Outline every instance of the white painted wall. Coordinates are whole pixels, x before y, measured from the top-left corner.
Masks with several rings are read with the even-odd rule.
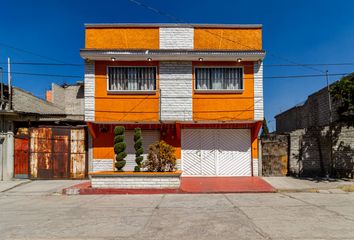
[[[254,120],[257,120],[262,121],[264,118],[264,112],[263,93],[263,62],[259,63],[255,62],[254,67]]]
[[[92,61],[88,62],[85,62],[85,70],[84,87],[85,94],[84,92],[85,98],[85,121],[91,122],[95,120],[95,116],[94,112],[95,108],[95,98],[94,100],[95,94],[95,63]]]
[[[160,62],[160,91],[161,95],[160,97],[161,101],[160,106],[160,115],[162,121],[192,121],[192,93],[193,89],[192,84],[192,62]]]
[[[160,49],[193,49],[194,47],[194,28],[168,27],[160,27],[159,31],[160,39]]]

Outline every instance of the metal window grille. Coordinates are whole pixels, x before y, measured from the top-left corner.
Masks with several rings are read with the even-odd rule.
[[[243,90],[243,68],[204,68],[200,67],[195,69],[196,89],[205,90]]]
[[[108,90],[119,91],[147,91],[156,90],[156,67],[108,67]]]

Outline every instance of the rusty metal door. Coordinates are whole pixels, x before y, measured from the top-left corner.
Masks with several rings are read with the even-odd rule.
[[[58,179],[64,179],[69,178],[69,167],[68,169],[69,161],[69,142],[70,130],[68,129],[56,128],[52,128],[52,160],[53,174],[53,178]]]
[[[85,139],[85,130],[83,129],[71,129],[70,136],[71,136],[70,149],[71,149],[70,154],[70,177],[73,178],[85,178],[86,174],[86,160]]]
[[[30,158],[31,178],[42,179],[59,179],[80,178],[84,178],[87,176],[86,167],[86,152],[85,129],[81,128],[77,129],[58,127],[43,127],[39,128],[32,128],[30,134],[31,138],[30,147]]]
[[[33,178],[45,179],[49,179],[53,177],[52,170],[52,128],[31,128],[30,131],[30,177]]]
[[[28,178],[29,170],[29,141],[28,136],[26,137],[15,136],[14,143],[15,147],[14,154],[14,177],[17,178]]]

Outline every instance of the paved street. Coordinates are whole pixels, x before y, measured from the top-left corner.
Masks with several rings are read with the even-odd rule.
[[[249,194],[214,194],[138,195],[81,195],[71,196],[57,195],[29,194],[26,190],[23,194],[7,192],[0,193],[0,239],[171,239],[320,239],[354,239],[354,193],[303,193]]]

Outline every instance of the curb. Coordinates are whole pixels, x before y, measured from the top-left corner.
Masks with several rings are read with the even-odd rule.
[[[329,188],[315,188],[297,189],[277,189],[277,192],[282,193],[321,193],[335,193],[340,194],[352,192],[354,191],[354,186],[349,186],[349,189],[345,187]]]
[[[11,190],[15,188],[29,183],[33,181],[30,180],[26,180],[28,181],[20,181],[20,183],[16,185],[2,191],[0,193],[4,193]]]

